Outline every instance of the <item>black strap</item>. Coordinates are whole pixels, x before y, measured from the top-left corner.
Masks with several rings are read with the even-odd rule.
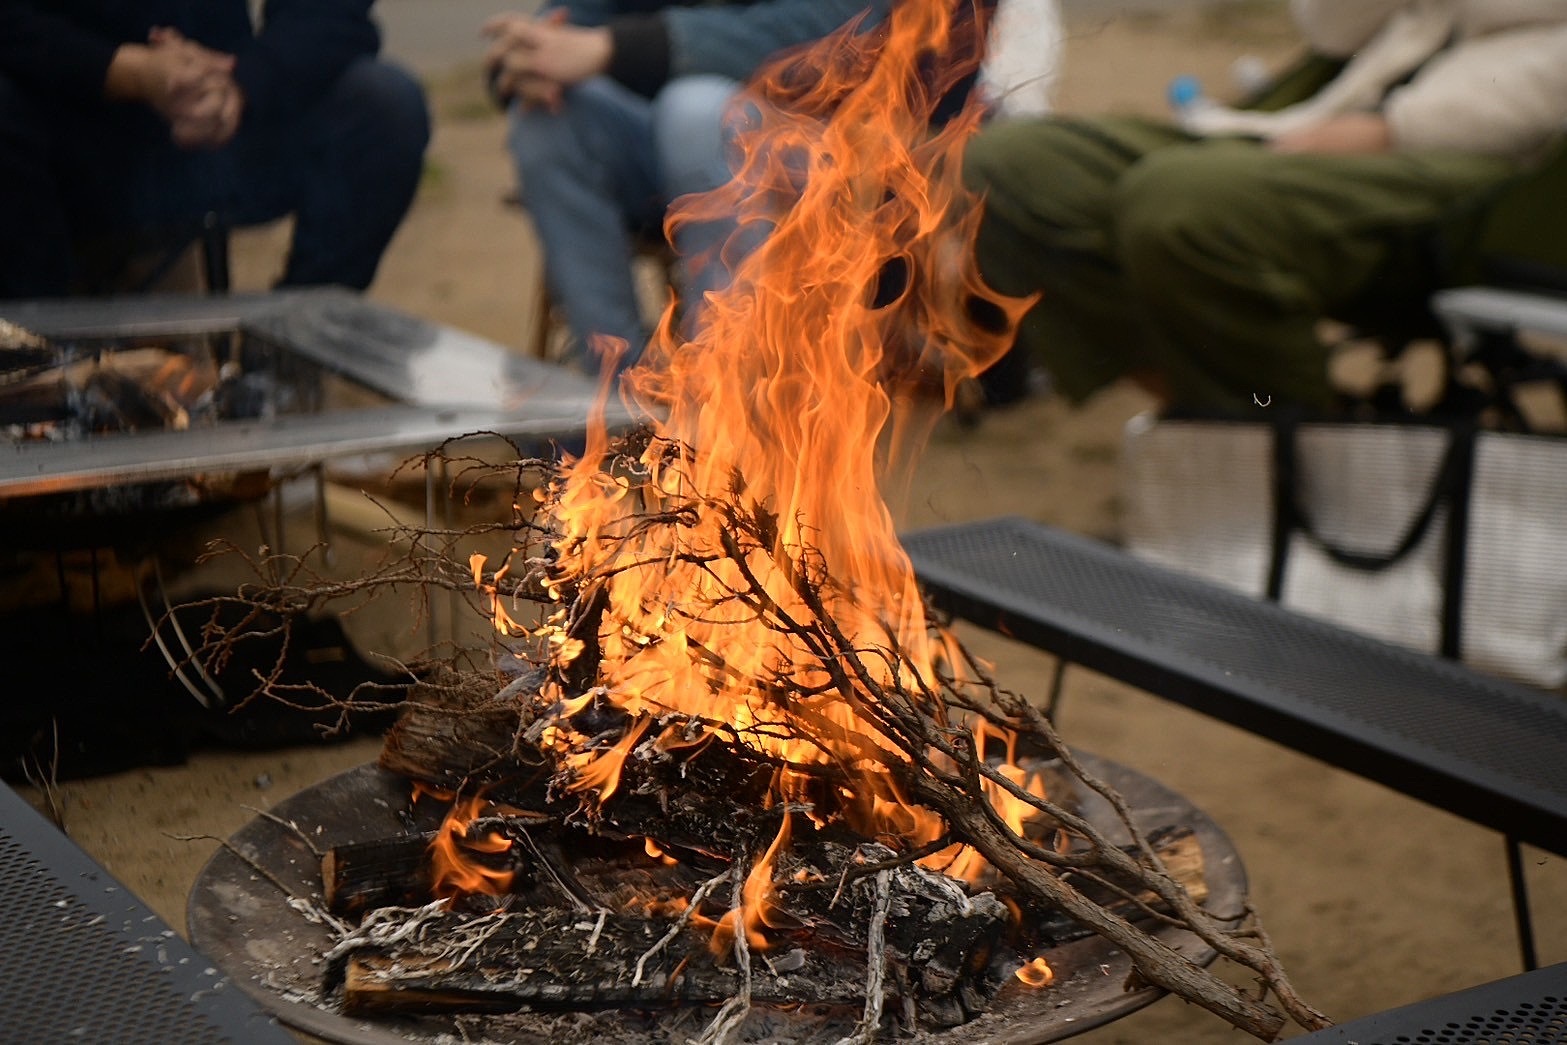
[[[1273,428],[1273,477],[1272,502],[1274,507],[1266,597],[1275,602],[1281,600],[1291,535],[1298,526],[1296,487],[1296,457],[1295,444],[1299,418],[1293,412],[1281,411],[1275,416]]]
[[[1466,500],[1460,494],[1467,490],[1472,467],[1473,432],[1471,425],[1453,425],[1441,464],[1422,507],[1396,543],[1386,551],[1372,551],[1342,547],[1321,536],[1309,513],[1301,503],[1298,490],[1297,423],[1286,417],[1275,422],[1274,461],[1274,545],[1269,577],[1268,597],[1277,599],[1282,588],[1289,538],[1294,533],[1300,533],[1338,564],[1371,573],[1390,567],[1403,559],[1423,540],[1439,508]]]
[[[1471,507],[1469,493],[1472,488],[1477,427],[1473,422],[1466,420],[1454,424],[1449,452],[1453,466],[1448,502],[1449,508],[1443,564],[1443,598],[1439,653],[1444,657],[1457,660],[1462,659],[1462,619],[1467,567],[1467,546]]]

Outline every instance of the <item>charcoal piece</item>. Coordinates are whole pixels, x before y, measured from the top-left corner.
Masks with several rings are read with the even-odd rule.
[[[1010,925],[1007,907],[990,892],[970,893],[963,883],[910,863],[890,870],[890,901],[884,932],[886,952],[918,997],[927,999],[953,995],[961,986],[978,984]],[[808,923],[816,934],[833,940],[840,946],[865,948],[867,930],[877,901],[874,875],[855,878],[840,893],[835,887],[786,890],[785,909]],[[897,854],[882,845],[864,845],[854,849],[826,841],[812,851],[799,849],[784,863],[783,879],[801,870],[824,883],[837,883],[844,868],[893,859]]]

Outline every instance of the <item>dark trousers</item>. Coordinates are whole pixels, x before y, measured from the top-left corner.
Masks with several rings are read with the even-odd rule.
[[[417,188],[431,125],[422,88],[407,73],[369,57],[351,65],[316,104],[296,119],[274,127],[244,127],[232,143],[214,152],[177,150],[143,110],[115,106],[88,117],[47,107],[0,78],[0,299],[68,294],[80,286],[82,244],[196,228],[210,212],[238,227],[294,216],[293,243],[281,282],[286,285],[338,284],[358,289],[367,287]]]

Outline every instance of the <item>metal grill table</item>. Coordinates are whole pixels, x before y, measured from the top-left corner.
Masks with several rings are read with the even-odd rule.
[[[383,397],[381,406],[220,422],[204,429],[119,433],[78,440],[0,445],[0,499],[250,469],[300,469],[335,457],[372,452],[423,450],[476,431],[508,437],[534,449],[556,438],[575,438],[586,429],[595,398],[595,384],[584,376],[515,353],[461,331],[406,315],[344,290],[325,288],[205,297],[173,296],[0,303],[0,317],[57,342],[156,337],[240,335],[264,340],[278,350]],[[608,423],[623,424],[624,412],[610,407]]]
[[[936,604],[952,613],[1314,757],[1506,834],[1524,966],[1533,968],[1534,954],[1518,842],[1567,856],[1567,700],[1488,676],[1458,664],[1391,645],[1133,558],[1116,548],[1019,518],[1002,518],[917,532],[903,538],[917,575]]]
[[[1366,1017],[1297,1039],[1299,1043],[1314,1045],[1560,1045],[1567,1042],[1567,964],[1560,964]]]
[[[9,1042],[114,1042],[129,1045],[206,1045],[219,1042],[289,1045],[296,1040],[132,894],[6,785],[0,785],[0,981],[5,985],[0,1037]]]

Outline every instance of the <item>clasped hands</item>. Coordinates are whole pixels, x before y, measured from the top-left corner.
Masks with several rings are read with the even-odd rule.
[[[491,42],[484,62],[493,91],[501,101],[518,100],[526,107],[557,111],[565,88],[606,72],[614,49],[608,28],[568,24],[565,9],[556,8],[539,17],[515,13],[499,15],[486,22],[481,31]]]
[[[171,139],[177,147],[188,149],[216,149],[230,142],[239,128],[246,100],[233,75],[235,56],[207,48],[185,37],[175,29],[159,27],[150,32],[147,45],[123,45],[110,65],[107,88],[110,97],[147,104],[169,124]]]

